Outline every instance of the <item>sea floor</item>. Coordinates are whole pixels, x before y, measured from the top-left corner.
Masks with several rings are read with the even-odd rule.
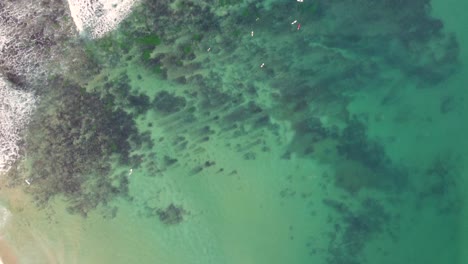
[[[0,255],[15,254],[22,264],[64,263],[114,263],[215,264],[284,264],[320,263],[339,264],[370,263],[388,264],[393,263],[465,263],[468,259],[468,244],[467,207],[468,167],[467,115],[468,51],[468,18],[463,13],[468,4],[456,0],[443,1],[432,1],[434,16],[442,19],[447,31],[455,32],[460,48],[461,69],[447,80],[427,89],[416,83],[389,84],[386,88],[358,93],[347,106],[349,112],[358,116],[367,116],[367,135],[381,142],[392,161],[397,161],[408,173],[409,188],[389,194],[373,188],[348,192],[340,188],[333,176],[337,170],[359,170],[344,161],[336,168],[338,157],[330,157],[331,163],[290,154],[286,159],[284,153],[295,136],[289,123],[280,119],[274,120],[275,130],[257,130],[247,127],[243,135],[226,137],[221,132],[205,142],[199,137],[199,144],[187,147],[191,152],[182,151],[168,140],[161,140],[157,149],[178,160],[176,164],[162,170],[157,167],[143,166],[138,168],[118,167],[114,169],[129,175],[129,199],[118,198],[84,217],[67,213],[65,201],[57,197],[39,209],[26,191],[29,186],[8,187],[2,184],[0,202],[9,212],[8,219],[1,223],[1,238]],[[149,113],[137,119],[139,129],[150,132],[152,138],[169,138],[180,129],[200,129],[197,125],[180,128],[171,118],[161,119],[147,126],[159,117]],[[154,86],[179,89],[175,83],[167,84],[134,65],[128,65],[126,69],[133,85],[152,97],[158,91]],[[443,175],[440,185],[443,196],[424,195],[425,184],[432,191],[438,178],[427,178],[427,168],[444,163],[433,170],[441,170],[450,165],[456,169]],[[178,224],[166,224],[159,211],[162,204],[167,206],[167,217]],[[334,142],[323,142],[317,150],[326,154]],[[379,104],[390,94],[396,99],[386,104]],[[440,112],[443,101],[450,105],[450,110]],[[333,122],[334,116],[323,116]],[[178,212],[169,209],[176,205]],[[138,150],[148,154],[151,150]],[[393,91],[395,84],[400,88]]]

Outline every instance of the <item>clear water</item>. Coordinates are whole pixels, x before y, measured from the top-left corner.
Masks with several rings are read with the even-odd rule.
[[[466,2],[436,0],[428,7],[422,2],[396,5],[393,0],[380,4],[369,1],[314,2],[276,1],[248,4],[240,1],[166,2],[143,1],[117,29],[99,40],[72,36],[60,67],[56,64],[48,65],[51,74],[48,88],[36,88],[41,102],[25,137],[25,157],[19,168],[3,177],[1,193],[3,205],[10,216],[2,223],[0,257],[6,263],[56,263],[150,263],[185,264],[314,263],[339,264],[370,263],[466,263],[466,197],[464,193],[467,176],[466,107],[468,70]]]

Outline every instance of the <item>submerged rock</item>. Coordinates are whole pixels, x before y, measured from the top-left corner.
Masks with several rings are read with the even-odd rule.
[[[184,220],[184,215],[188,213],[181,207],[178,207],[171,203],[169,206],[164,209],[158,209],[157,212],[159,218],[161,222],[167,225],[173,225],[178,224]]]

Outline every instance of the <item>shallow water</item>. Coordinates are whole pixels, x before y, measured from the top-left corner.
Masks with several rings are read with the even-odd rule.
[[[3,178],[0,200],[11,214],[1,231],[0,255],[5,264],[10,263],[5,256],[15,254],[21,263],[227,263],[316,263],[339,264],[370,263],[466,263],[467,257],[466,197],[463,192],[467,183],[466,96],[465,84],[468,80],[468,36],[463,11],[467,3],[432,1],[432,16],[443,21],[441,32],[418,24],[424,21],[420,6],[408,4],[398,11],[389,6],[357,5],[346,2],[308,3],[273,1],[269,4],[244,5],[237,1],[216,1],[208,11],[204,5],[181,1],[166,10],[166,3],[138,6],[119,28],[103,39],[85,40],[69,51],[76,62],[42,94],[41,105],[27,135],[26,158],[18,170]],[[405,13],[422,19],[408,22]],[[397,27],[405,22],[415,30]],[[456,45],[450,42],[449,33],[454,33]]]

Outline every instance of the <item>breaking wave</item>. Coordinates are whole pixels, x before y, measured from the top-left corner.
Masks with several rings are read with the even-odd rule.
[[[11,85],[7,83],[4,79],[0,77],[0,173],[7,172],[18,157],[20,149],[19,144],[21,140],[21,135],[27,124],[35,107],[36,99],[32,93],[13,89]]]
[[[11,215],[11,213],[4,207],[0,205],[0,230],[4,230],[3,229],[6,225]]]
[[[82,34],[88,35],[92,38],[97,38],[101,37],[108,32],[116,28],[121,21],[127,17],[137,0],[100,0],[96,1],[88,0],[69,0],[68,2],[71,14],[78,31]]]
[[[131,9],[138,0],[113,0],[107,1],[101,0],[97,1],[89,0],[68,0],[69,12],[65,6],[51,5],[46,8],[38,4],[22,0],[12,3],[0,3],[0,174],[8,171],[20,155],[21,136],[27,125],[35,108],[37,99],[28,85],[47,75],[46,70],[47,61],[57,56],[49,51],[61,49],[51,47],[60,45],[56,35],[65,36],[74,33],[62,17],[71,16],[78,32],[92,38],[98,38],[117,27],[120,22],[130,13]],[[22,21],[30,21],[32,18],[36,23],[27,23],[27,26],[18,31],[18,27]],[[35,39],[35,44],[27,40],[31,38]],[[55,18],[47,21],[51,16]],[[58,30],[56,23],[60,25]]]

